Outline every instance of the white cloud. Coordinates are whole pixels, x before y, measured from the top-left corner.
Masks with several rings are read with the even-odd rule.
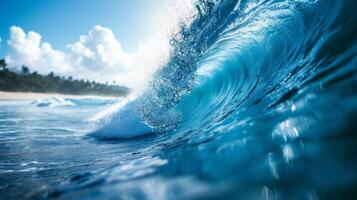
[[[89,31],[88,35],[81,35],[79,41],[68,45],[71,50],[71,56],[74,61],[80,66],[84,66],[90,70],[96,71],[101,70],[106,70],[113,71],[122,70],[128,60],[129,55],[123,51],[120,43],[118,42],[113,33],[110,29],[97,25]]]
[[[10,28],[10,39],[8,43],[10,47],[10,53],[6,57],[7,62],[11,67],[19,69],[23,65],[30,66],[32,70],[38,71],[42,73],[49,73],[50,71],[54,71],[60,73],[70,72],[71,68],[65,54],[62,52],[53,49],[49,43],[41,43],[41,35],[35,32],[31,31],[26,34],[20,27],[14,26]]]
[[[123,50],[120,43],[116,38],[112,30],[98,25],[96,25],[91,29],[87,35],[80,36],[79,41],[67,45],[70,51],[69,56],[72,66],[76,67],[75,71],[80,73],[82,77],[98,80],[107,81],[115,81],[118,83],[134,87],[141,86],[154,70],[158,64],[157,60],[158,57],[162,57],[156,50],[160,49],[158,43],[153,44],[148,42],[139,45],[137,52],[130,54]],[[153,55],[156,51],[157,54]]]

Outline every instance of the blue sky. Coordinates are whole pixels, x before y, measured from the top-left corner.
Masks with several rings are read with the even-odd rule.
[[[28,66],[31,71],[36,71],[43,74],[54,72],[61,75],[105,82],[112,81],[129,86],[145,83],[162,62],[169,52],[169,37],[182,17],[191,12],[192,0],[2,0],[0,11],[0,37],[2,41],[0,48],[0,58],[5,58],[9,68],[15,71],[21,69],[22,64]]]
[[[9,28],[14,25],[21,27],[26,32],[32,30],[41,34],[43,40],[51,43],[54,48],[63,50],[66,44],[78,40],[79,36],[88,32],[96,24],[112,29],[117,38],[121,43],[124,49],[130,52],[135,51],[139,42],[144,41],[149,37],[154,28],[151,17],[159,13],[164,5],[164,1],[158,0],[1,0],[0,29],[0,36],[2,39],[0,51],[0,57],[4,57],[8,50],[8,46],[6,42],[9,38]]]

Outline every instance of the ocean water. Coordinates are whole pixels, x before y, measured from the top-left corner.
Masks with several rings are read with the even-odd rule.
[[[48,99],[31,102],[0,101],[0,199],[236,199],[357,199],[357,75],[357,2],[353,0],[239,0],[205,1],[199,0],[195,4],[198,14],[187,24],[182,24],[180,31],[171,38],[172,51],[168,62],[162,65],[145,91],[139,95],[125,99]]]

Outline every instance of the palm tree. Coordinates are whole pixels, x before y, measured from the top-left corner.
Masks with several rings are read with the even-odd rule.
[[[29,68],[23,65],[21,70],[23,74],[29,74],[30,72]]]

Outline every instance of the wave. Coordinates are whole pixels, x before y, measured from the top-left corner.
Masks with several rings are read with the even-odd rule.
[[[356,95],[356,71],[357,37],[354,33],[357,29],[356,15],[352,9],[357,4],[351,0],[339,1],[323,0],[228,0],[222,1],[200,0],[195,3],[197,13],[190,24],[182,24],[180,30],[169,40],[172,47],[169,60],[159,68],[145,92],[119,108],[113,109],[111,113],[102,118],[94,135],[100,138],[128,138],[158,132],[204,132],[209,133],[235,130],[239,126],[262,116],[279,117],[277,113],[288,110],[295,113],[297,109],[303,110],[309,107],[310,111],[319,106],[317,102],[307,105],[303,103],[315,96],[323,98],[327,91],[333,96],[340,96],[335,88],[340,88],[351,96]],[[327,102],[334,98],[330,97]]]

